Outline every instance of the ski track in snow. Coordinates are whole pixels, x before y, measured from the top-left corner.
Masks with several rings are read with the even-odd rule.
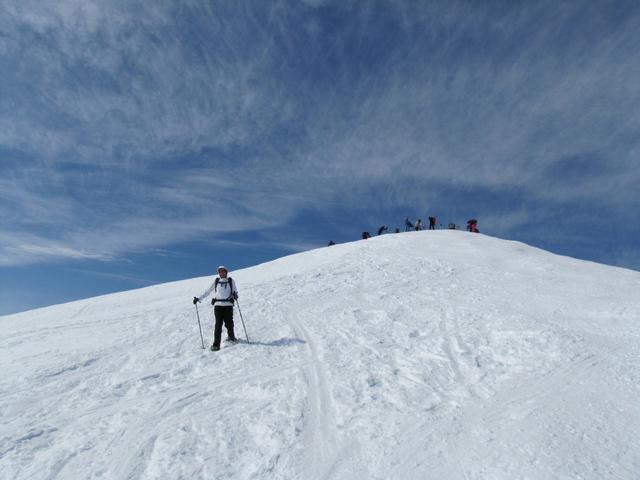
[[[259,479],[637,479],[640,466],[640,273],[561,257],[518,243],[458,232],[439,231],[390,235],[291,256],[232,274],[240,289],[241,305],[252,344],[226,346],[216,353],[201,349],[195,310],[189,302],[212,279],[201,278],[90,299],[0,318],[0,470],[3,479],[180,479],[208,478]],[[203,333],[210,345],[213,325],[211,306],[200,306]],[[236,309],[236,335],[245,335]]]

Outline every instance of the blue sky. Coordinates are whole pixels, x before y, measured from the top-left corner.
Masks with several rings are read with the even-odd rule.
[[[629,1],[518,2],[394,1],[207,1],[11,0],[0,3],[0,284],[0,314],[168,281],[210,274],[220,262],[239,268],[334,241],[349,241],[384,224],[400,227],[403,219],[435,215],[443,224],[478,217],[481,232],[522,241],[559,253],[640,270],[640,133],[640,3]]]

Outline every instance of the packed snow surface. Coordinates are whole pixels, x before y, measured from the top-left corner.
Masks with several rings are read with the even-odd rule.
[[[521,244],[465,232],[437,231],[396,234],[310,251],[231,273],[240,292],[240,304],[251,343],[224,347],[217,353],[202,349],[192,297],[203,292],[214,277],[200,278],[89,299],[0,318],[0,478],[5,479],[632,479],[640,479],[640,273],[559,256]],[[207,348],[212,338],[212,307],[207,303],[199,306]],[[245,336],[236,308],[236,333]]]

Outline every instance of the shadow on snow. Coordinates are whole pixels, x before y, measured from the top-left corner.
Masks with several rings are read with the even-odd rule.
[[[252,340],[250,341],[250,345],[254,345],[270,347],[286,347],[301,344],[307,343],[303,340],[298,338],[288,338],[286,337],[268,342],[264,342]],[[239,340],[239,343],[247,344],[247,340]]]

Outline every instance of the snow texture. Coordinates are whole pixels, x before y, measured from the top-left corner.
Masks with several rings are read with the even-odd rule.
[[[5,479],[632,479],[640,479],[640,273],[555,255],[525,245],[456,230],[394,234],[298,254],[230,274],[239,287],[240,304],[252,344],[225,345],[218,353],[202,350],[192,297],[205,289],[212,277],[177,282],[50,307],[0,318],[0,478]],[[212,335],[212,308],[201,304],[200,313],[208,348]],[[241,339],[245,335],[236,308],[236,333]]]

